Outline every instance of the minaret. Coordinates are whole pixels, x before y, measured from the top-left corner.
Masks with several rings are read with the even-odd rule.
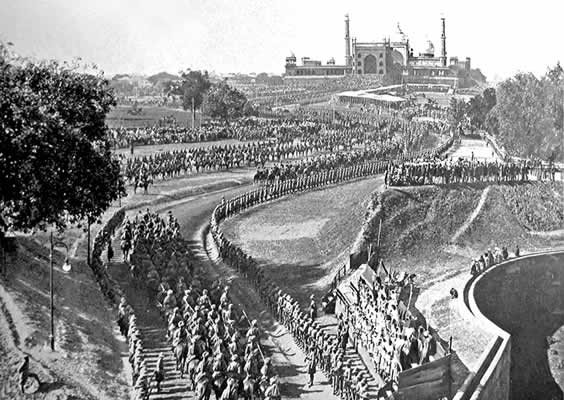
[[[447,63],[446,39],[446,37],[445,18],[441,17],[442,24],[441,47],[441,62],[443,67],[446,67]]]
[[[345,16],[345,65],[350,67],[352,63],[351,54],[350,32],[349,31],[349,16],[347,13]]]

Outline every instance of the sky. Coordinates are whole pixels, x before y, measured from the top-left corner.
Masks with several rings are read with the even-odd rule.
[[[460,1],[442,0],[366,1],[298,0],[0,0],[0,41],[13,43],[13,50],[21,55],[44,59],[70,60],[80,57],[84,62],[95,63],[108,75],[119,73],[151,74],[163,71],[174,73],[188,68],[227,73],[236,72],[249,73],[254,72],[283,73],[285,58],[293,52],[299,60],[305,56],[325,62],[333,56],[338,64],[344,63],[344,15],[349,13],[351,36],[365,42],[395,36],[398,22],[408,36],[416,53],[425,51],[427,39],[433,41],[437,54],[440,48],[441,16],[446,18],[448,56],[471,57],[473,67],[478,67],[491,80],[496,81],[521,71],[542,74],[559,60],[564,64],[563,26],[564,1],[539,0],[532,2],[481,0]]]

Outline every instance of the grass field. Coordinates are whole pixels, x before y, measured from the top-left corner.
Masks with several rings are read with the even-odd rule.
[[[308,303],[309,296],[312,292],[319,296],[326,294],[334,271],[339,267],[348,262],[349,250],[357,235],[372,193],[383,188],[383,177],[369,179],[295,196],[290,196],[274,203],[268,203],[226,221],[222,226],[226,235],[262,264],[268,273],[281,287],[304,305]]]
[[[131,110],[131,106],[120,106],[118,105],[107,114],[106,119],[106,123],[111,127],[117,127],[121,126],[128,127],[140,127],[151,126],[157,123],[163,117],[173,116],[179,125],[190,126],[192,121],[191,112],[179,109],[155,106],[145,106],[141,105],[142,110],[140,114],[136,115],[133,115],[127,112]],[[198,123],[200,115],[197,113],[196,118]]]

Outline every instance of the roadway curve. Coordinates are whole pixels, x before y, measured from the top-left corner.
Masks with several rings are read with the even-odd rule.
[[[189,241],[190,246],[196,257],[196,262],[199,267],[208,271],[211,276],[221,277],[231,282],[230,294],[235,304],[240,304],[250,318],[259,320],[265,334],[261,341],[261,345],[271,357],[281,379],[281,389],[284,394],[284,398],[317,399],[334,399],[329,381],[320,372],[316,376],[316,384],[311,388],[307,387],[307,375],[306,364],[303,353],[283,327],[278,324],[270,314],[258,295],[247,281],[238,276],[234,271],[219,261],[213,249],[209,246],[207,230],[212,211],[220,201],[222,197],[229,198],[234,197],[249,190],[252,185],[242,185],[237,187],[220,190],[149,208],[153,211],[162,213],[171,210],[180,222],[182,236]],[[185,385],[175,379],[174,386],[167,388],[176,394],[162,396],[163,399],[178,399],[186,392]],[[157,321],[150,324],[154,326],[144,328],[154,330],[161,324]],[[137,210],[132,210],[129,214],[134,215]],[[121,281],[122,286],[128,283]],[[164,336],[164,330],[159,330]]]

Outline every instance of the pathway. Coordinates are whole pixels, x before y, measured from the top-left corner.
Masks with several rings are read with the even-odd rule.
[[[180,378],[180,373],[176,371],[175,359],[170,344],[166,339],[166,328],[159,312],[144,289],[138,288],[132,285],[127,264],[123,262],[123,256],[119,244],[119,234],[116,234],[113,244],[114,255],[108,267],[112,278],[116,280],[124,292],[126,299],[134,309],[143,344],[143,355],[146,362],[149,375],[152,376],[158,356],[162,352],[164,356],[165,380],[161,385],[161,390],[158,394],[154,385],[151,390],[150,400],[164,399],[171,400],[177,400],[191,398],[188,378]]]
[[[482,192],[479,202],[476,207],[463,224],[459,228],[451,238],[450,243],[455,244],[458,240],[467,230],[473,222],[477,217],[482,209],[488,196],[491,186],[487,186]]]
[[[494,161],[499,160],[492,147],[487,144],[488,143],[481,139],[470,139],[462,138],[459,144],[455,144],[447,154],[447,157],[455,159],[461,158],[470,159],[474,156],[474,158],[480,161]]]

